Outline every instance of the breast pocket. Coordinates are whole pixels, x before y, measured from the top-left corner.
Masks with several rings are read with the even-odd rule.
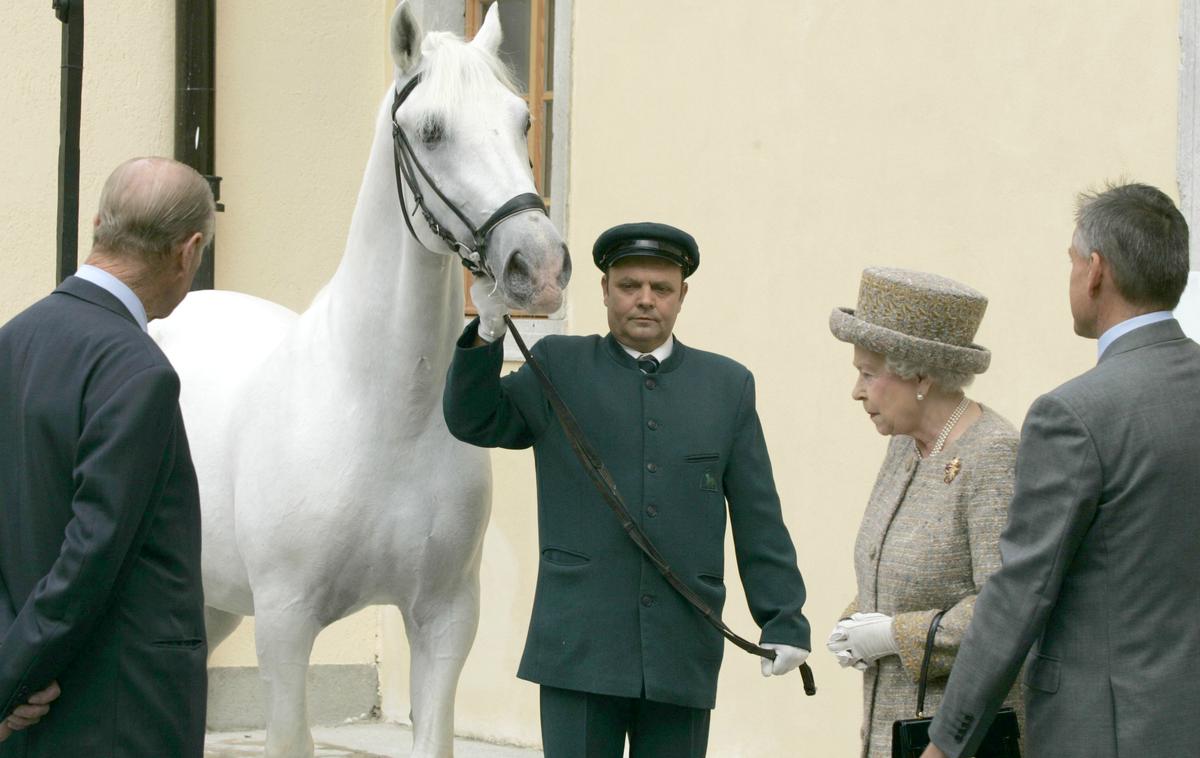
[[[701,452],[684,455],[684,462],[696,470],[694,474],[700,491],[706,492],[717,493],[721,492],[720,479],[720,454],[716,452]]]

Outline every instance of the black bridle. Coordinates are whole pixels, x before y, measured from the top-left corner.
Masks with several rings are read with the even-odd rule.
[[[392,109],[394,160],[398,194],[404,220],[413,237],[418,239],[410,218],[419,208],[431,231],[459,256],[464,266],[475,275],[493,276],[486,258],[488,236],[501,223],[512,216],[529,211],[548,212],[541,197],[535,193],[520,193],[502,205],[477,229],[466,216],[438,187],[436,183],[420,162],[396,118],[398,110],[422,79],[418,73],[395,96]],[[472,235],[471,244],[465,243],[456,238],[452,232],[437,220],[425,202],[418,179],[418,173],[425,183],[460,220]],[[404,191],[405,184],[413,195],[414,209],[409,213]]]

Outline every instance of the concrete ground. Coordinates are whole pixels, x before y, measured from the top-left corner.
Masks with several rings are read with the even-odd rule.
[[[361,722],[331,727],[317,727],[313,729],[316,758],[407,758],[411,755],[412,735],[411,729],[403,725],[375,722]],[[256,758],[263,755],[265,732],[261,730],[246,730],[233,732],[210,732],[206,738],[205,758]],[[455,739],[455,758],[539,758],[544,754],[539,750],[489,744],[462,739]]]

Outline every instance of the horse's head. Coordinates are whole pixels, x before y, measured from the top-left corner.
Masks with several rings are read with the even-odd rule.
[[[502,34],[496,5],[491,8],[479,33],[468,43],[449,33],[423,34],[407,0],[399,4],[391,20],[391,50],[396,66],[396,89],[401,93],[418,75],[420,79],[403,100],[394,117],[411,150],[410,178],[417,184],[430,213],[455,239],[474,247],[473,236],[511,199],[536,192],[525,138],[530,126],[530,110],[514,89],[509,72],[497,55]],[[484,257],[510,307],[547,314],[559,308],[572,269],[565,242],[543,212],[533,208],[505,217],[486,233]],[[421,243],[434,252],[453,252],[418,212],[413,219],[413,229]]]

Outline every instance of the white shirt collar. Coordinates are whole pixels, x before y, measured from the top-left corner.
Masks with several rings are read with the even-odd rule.
[[[1117,339],[1141,327],[1173,318],[1172,311],[1157,311],[1136,316],[1121,322],[1111,327],[1100,336],[1098,343],[1098,357],[1102,356],[1109,346]]]
[[[666,361],[668,357],[672,354],[674,345],[674,339],[673,334],[669,336],[667,341],[649,353],[657,359],[660,365]],[[622,343],[618,342],[624,351],[636,360],[641,356],[646,354],[629,347]]]
[[[147,331],[148,321],[144,305],[132,290],[119,279],[101,268],[88,264],[84,264],[76,271],[75,276],[100,287],[114,296],[126,307],[143,331]]]

